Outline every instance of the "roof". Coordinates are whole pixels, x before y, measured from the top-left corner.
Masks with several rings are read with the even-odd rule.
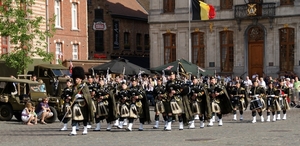
[[[10,77],[0,77],[0,83],[1,81],[10,82],[21,83],[36,84],[40,84],[42,83],[32,81],[27,79],[14,79]]]
[[[36,66],[44,68],[55,69],[69,69],[67,67],[57,64],[38,64],[40,65],[36,65]]]
[[[133,17],[137,18],[148,19],[148,13],[140,4],[137,0],[107,0],[109,8],[109,10],[111,13],[111,15],[116,15],[120,16]]]

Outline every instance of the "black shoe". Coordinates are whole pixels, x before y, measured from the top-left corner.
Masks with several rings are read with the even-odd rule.
[[[143,131],[143,129],[138,129],[138,131]]]
[[[106,129],[106,131],[111,131],[111,129]]]
[[[95,130],[95,129],[92,131],[101,131],[99,130]]]
[[[69,136],[76,136],[76,134],[71,133],[69,134],[67,135]]]
[[[129,131],[133,131],[127,128],[124,130]]]
[[[158,129],[158,127],[153,126],[153,129]]]
[[[214,127],[211,125],[207,125],[207,127]]]
[[[79,131],[79,129],[76,129],[76,131]]]
[[[87,135],[87,133],[82,133],[82,135]]]

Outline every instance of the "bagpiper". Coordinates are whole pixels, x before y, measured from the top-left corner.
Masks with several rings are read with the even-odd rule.
[[[135,119],[139,118],[140,124],[138,131],[143,131],[143,126],[146,121],[150,122],[150,118],[149,107],[145,93],[142,87],[138,85],[138,81],[137,78],[133,77],[131,80],[131,85],[129,89],[130,96],[129,113],[128,119],[129,123],[127,128],[125,129],[128,131],[132,131],[133,123],[134,119]]]
[[[210,97],[208,95],[207,88],[206,90],[205,84],[200,84],[198,78],[195,76],[191,76],[192,84],[190,87],[190,92],[189,97],[190,99],[192,112],[195,117],[198,116],[199,116],[200,124],[200,128],[204,128],[205,124],[204,123],[205,119],[211,119],[212,112],[211,111]],[[192,129],[196,128],[195,127],[194,121],[196,118],[191,121],[190,122],[189,128]]]
[[[235,85],[231,87],[229,92],[230,94],[231,102],[233,109],[233,120],[236,121],[237,119],[237,110],[239,110],[240,115],[240,119],[242,122],[243,118],[243,111],[247,109],[248,103],[248,97],[247,90],[245,88],[241,87],[241,82],[236,82],[236,84]]]
[[[71,98],[72,104],[71,108],[72,110],[72,130],[70,134],[68,135],[73,136],[77,135],[76,129],[76,125],[80,122],[83,122],[84,128],[83,133],[81,134],[85,135],[88,133],[87,126],[88,122],[93,122],[94,118],[94,114],[95,110],[94,107],[89,90],[88,86],[86,84],[83,80],[85,79],[84,70],[82,67],[74,67],[72,70],[72,77],[74,82],[72,100]]]
[[[232,106],[230,102],[229,96],[225,87],[221,84],[217,84],[216,78],[214,77],[210,77],[210,82],[207,88],[209,96],[210,96],[211,100],[212,108],[212,112],[217,114],[219,121],[218,125],[221,126],[223,125],[222,116],[223,114],[227,114],[231,112],[233,110]],[[213,125],[213,121],[211,118],[210,121],[208,125],[208,127],[212,127]]]
[[[279,93],[277,89],[275,88],[274,87],[273,82],[269,82],[268,85],[268,87],[266,91],[266,98],[267,96],[266,104],[267,116],[267,120],[265,121],[270,122],[270,112],[272,112],[273,120],[274,123],[276,120],[276,116],[275,112],[279,106],[277,106],[278,103],[276,99],[279,98]]]
[[[155,126],[154,124],[153,129],[158,129],[159,127],[159,116],[161,113],[165,122],[165,126],[166,128],[167,121],[167,117],[165,111],[164,105],[163,102],[165,102],[167,96],[166,93],[166,88],[162,81],[163,79],[159,77],[157,79],[157,84],[154,88],[153,93],[153,95],[155,99],[155,110],[154,108],[155,114]]]
[[[105,119],[107,123],[107,126],[106,131],[110,131],[111,129],[111,122],[116,119],[116,115],[115,106],[116,105],[114,97],[112,96],[112,92],[110,87],[109,86],[105,84],[105,82],[103,78],[99,78],[99,83],[97,86],[95,103],[96,111],[95,116],[96,128],[92,131],[100,131],[101,127],[101,125],[100,121],[104,120]]]

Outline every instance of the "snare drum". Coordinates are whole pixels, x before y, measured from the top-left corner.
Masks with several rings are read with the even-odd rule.
[[[262,103],[260,99],[253,99],[255,100],[251,100],[250,105],[250,110],[252,110],[262,108]]]

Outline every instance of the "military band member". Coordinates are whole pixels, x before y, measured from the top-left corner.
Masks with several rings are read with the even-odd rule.
[[[157,79],[157,85],[155,86],[153,91],[153,95],[155,99],[155,110],[154,108],[155,114],[155,126],[154,124],[153,129],[158,129],[159,127],[159,116],[161,113],[163,117],[165,122],[165,127],[167,123],[167,117],[165,111],[164,105],[163,103],[166,99],[167,95],[165,94],[166,90],[166,88],[162,81],[163,81],[163,79],[159,77]]]
[[[91,96],[93,97],[96,93],[97,84],[94,80],[94,76],[90,75],[87,77],[87,81],[86,85],[88,86]],[[89,121],[87,127],[89,129],[91,128],[91,124]],[[93,100],[92,100],[93,102],[95,101]]]
[[[119,129],[123,129],[124,119],[129,117],[129,113],[130,97],[130,92],[126,83],[124,82],[122,82],[121,85],[121,89],[118,89],[116,96],[117,104],[117,112],[119,117],[118,124],[120,124],[116,127]]]
[[[176,79],[175,72],[171,71],[170,74],[169,79],[166,84],[167,98],[166,102],[164,102],[164,104],[167,116],[168,116],[168,122],[165,130],[167,131],[171,131],[171,123],[173,120],[173,115],[177,115],[178,116],[179,126],[179,130],[183,130],[183,120],[182,116],[183,110],[182,100],[180,95],[181,93],[181,86],[180,82],[182,81]]]
[[[265,93],[265,89],[262,87],[258,86],[258,81],[253,81],[253,86],[250,90],[250,94],[251,100],[250,110],[252,110],[252,116],[253,118],[252,123],[256,123],[256,110],[261,118],[261,122],[264,122],[264,118],[262,114],[263,105],[262,101],[263,101],[262,99]]]
[[[276,98],[280,97],[279,96],[279,93],[277,89],[275,88],[274,87],[273,82],[269,82],[268,85],[268,87],[266,91],[267,100],[265,101],[267,101],[266,106],[267,104],[267,120],[265,121],[270,122],[270,112],[272,112],[273,120],[274,123],[276,121],[276,117],[275,112],[277,107],[276,106]]]
[[[190,94],[189,96],[191,101],[191,105],[192,113],[193,113],[195,117],[198,116],[200,121],[200,128],[204,128],[205,125],[204,122],[205,119],[211,119],[211,108],[210,99],[208,95],[207,88],[206,90],[205,84],[200,84],[196,76],[191,76],[192,84],[190,87]],[[196,128],[195,127],[194,121],[196,118],[190,121],[190,123],[189,128],[192,129]]]
[[[68,135],[73,136],[77,135],[76,128],[77,123],[79,122],[83,122],[84,128],[83,133],[81,134],[85,135],[88,133],[87,128],[87,123],[89,122],[93,122],[94,118],[94,114],[95,110],[94,107],[88,87],[83,81],[85,79],[84,70],[82,67],[74,67],[72,70],[72,76],[74,83],[73,89],[72,104],[71,108],[72,110],[72,132]]]
[[[110,87],[105,84],[105,80],[103,78],[99,78],[99,83],[97,86],[97,91],[95,104],[96,108],[95,118],[96,126],[97,127],[93,130],[96,131],[100,131],[101,127],[101,125],[100,121],[104,120],[105,119],[107,123],[107,126],[106,131],[110,131],[111,129],[111,123],[115,118],[115,104],[116,104],[113,96],[110,95],[112,95],[110,89]]]
[[[279,98],[277,98],[277,100],[279,104],[281,107],[282,113],[283,111],[283,115],[282,119],[285,120],[286,120],[286,111],[290,109],[289,104],[287,98],[292,96],[292,92],[291,89],[284,84],[284,80],[282,79],[278,80],[280,81],[279,86],[277,88],[279,91]],[[280,114],[280,110],[277,110],[277,116],[276,120],[281,120]]]
[[[243,111],[247,109],[247,105],[248,101],[247,96],[247,92],[245,88],[241,87],[241,83],[239,82],[237,82],[230,90],[231,103],[233,108],[233,120],[236,121],[237,119],[236,111],[239,110],[240,116],[240,120],[243,120]]]
[[[68,86],[63,89],[63,94],[61,95],[61,99],[62,98],[64,102],[63,107],[63,113],[65,113],[63,118],[62,121],[64,123],[63,128],[59,131],[66,131],[67,129],[67,124],[68,122],[71,118],[72,114],[70,113],[72,113],[70,108],[71,102],[71,97],[73,93],[72,88],[72,82],[74,82],[70,79],[69,78],[66,82],[66,86]]]
[[[215,77],[211,77],[210,79],[210,83],[207,90],[208,90],[208,93],[212,101],[212,112],[216,113],[217,117],[218,117],[219,121],[218,125],[221,126],[223,125],[222,116],[222,114],[227,114],[231,112],[233,108],[232,107],[226,89],[223,85],[217,84],[216,78]],[[208,127],[212,127],[213,126],[213,122],[211,118],[210,121],[208,125]]]
[[[138,79],[134,77],[131,80],[131,85],[129,89],[130,93],[130,104],[129,109],[130,107],[130,113],[128,119],[129,123],[127,128],[125,129],[128,131],[132,131],[132,128],[134,119],[135,119],[139,118],[140,124],[138,131],[143,131],[143,126],[145,122],[145,121],[149,121],[150,117],[149,111],[149,107],[145,93],[143,89],[139,84],[138,86]]]

